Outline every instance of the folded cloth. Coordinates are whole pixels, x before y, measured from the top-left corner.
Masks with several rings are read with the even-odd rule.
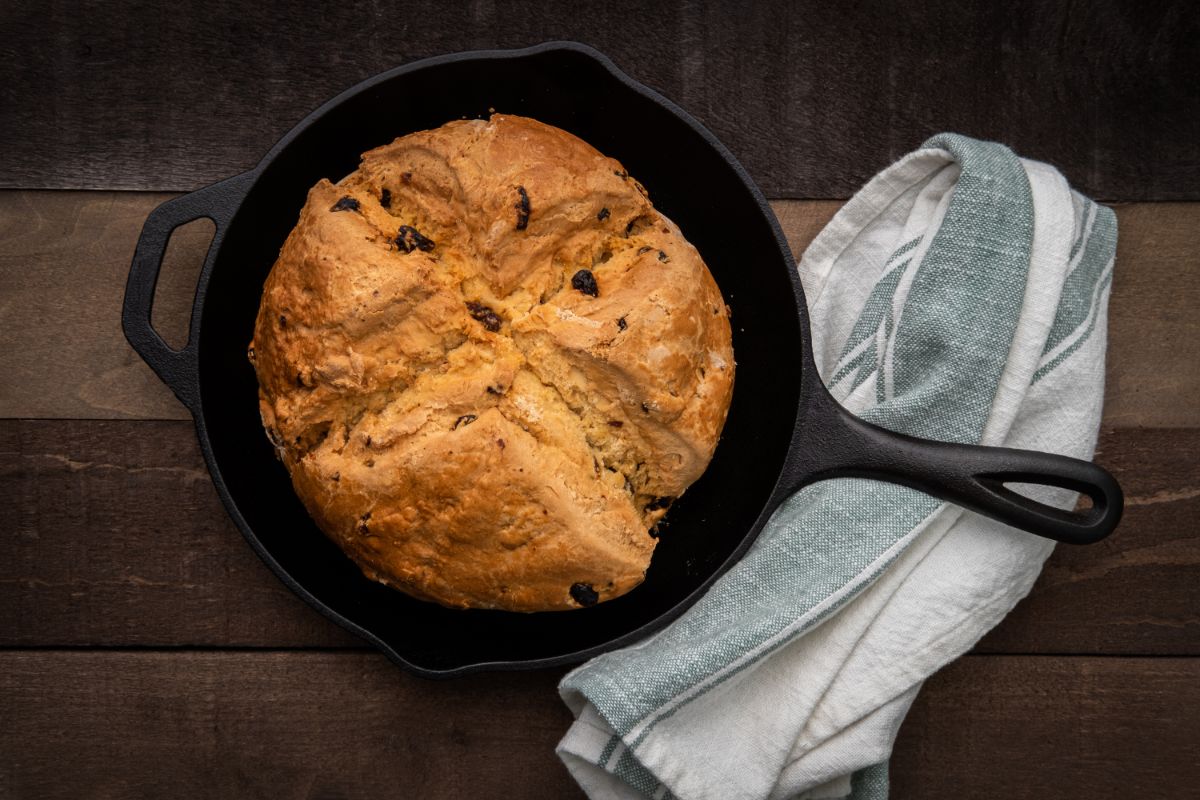
[[[805,487],[779,508],[748,554],[678,621],[638,645],[598,657],[565,677],[559,691],[577,717],[557,753],[593,800],[640,798],[886,798],[887,762],[898,727],[925,678],[968,649],[1027,593],[1054,544],[903,487],[860,479],[835,479]],[[1089,459],[1094,449],[1102,405],[1107,305],[1116,239],[1115,215],[1071,190],[1059,172],[1044,164],[1020,159],[1002,145],[942,133],[877,176],[844,206],[808,249],[799,265],[813,320],[812,340],[822,378],[843,404],[867,420],[891,429],[933,439],[1027,448]],[[1075,493],[1037,486],[1028,495],[1063,508],[1074,506]]]

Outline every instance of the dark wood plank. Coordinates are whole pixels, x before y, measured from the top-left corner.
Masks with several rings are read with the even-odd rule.
[[[1200,581],[1195,580],[1200,568],[1200,429],[1109,430],[1102,434],[1097,459],[1116,474],[1126,494],[1126,513],[1119,529],[1110,539],[1088,547],[1057,546],[1029,596],[977,646],[977,652],[1018,653],[1160,653],[1200,655]]]
[[[0,421],[0,513],[0,587],[0,645],[157,645],[282,646],[358,646],[362,643],[310,609],[273,576],[245,542],[223,510],[204,465],[189,422],[24,422]]]
[[[188,422],[4,421],[0,423],[0,495],[9,498],[0,511],[0,599],[0,646],[86,645],[303,647],[359,645],[292,595],[261,564],[228,519],[210,483]],[[1021,653],[1111,653],[1200,655],[1200,528],[1200,429],[1152,430],[1108,430],[1101,443],[1102,457],[1126,487],[1130,506],[1120,531],[1107,542],[1084,548],[1058,547],[1031,596],[980,646],[983,651]]]
[[[1200,204],[1139,204],[1116,207],[1119,233],[1111,299],[1109,305],[1109,341],[1104,416],[1106,424],[1124,426],[1195,426],[1200,423],[1200,296]]]
[[[0,332],[0,418],[134,418],[187,419],[187,412],[130,349],[120,332],[119,309],[130,260],[144,216],[170,195],[127,193],[0,192],[0,297],[5,297]],[[1121,228],[1114,293],[1110,306],[1110,346],[1105,421],[1118,426],[1200,427],[1200,316],[1194,312],[1200,305],[1200,203],[1126,205],[1116,208]],[[183,342],[197,275],[211,231],[202,224],[181,229],[171,242],[155,306],[155,322],[171,341]],[[772,204],[791,245],[798,256],[842,204],[829,201],[778,201]]]
[[[7,712],[0,734],[0,789],[12,797],[271,797],[275,798],[476,797],[551,798],[581,796],[552,751],[571,719],[553,690],[559,673],[496,674],[434,684],[409,677],[376,655],[351,653],[111,653],[0,652],[0,704]],[[1200,701],[1200,659],[966,657],[929,681],[900,732],[892,765],[893,796],[905,798],[1087,798],[1120,796],[1155,798],[1182,798],[1200,779],[1200,716],[1188,712]]]
[[[0,653],[0,702],[6,721],[0,728],[0,796],[16,798],[136,797],[275,798],[429,798],[572,798],[583,797],[553,752],[572,717],[553,690],[560,674],[547,672],[480,676],[448,682],[429,682],[408,675],[372,653],[70,653],[66,652]]]
[[[927,683],[901,728],[891,763],[892,796],[899,798],[954,798],[958,800],[1137,797],[1170,800],[1192,796],[1200,776],[1200,716],[1193,712],[1200,700],[1200,659],[1065,658],[972,656],[952,664]]]
[[[965,4],[948,0],[856,4],[778,1],[736,5],[684,0],[647,4],[626,0],[592,4],[581,14],[574,3],[545,4],[532,11],[503,4],[346,0],[314,10],[308,3],[134,2],[86,8],[11,0],[0,11],[5,43],[0,48],[0,118],[0,185],[8,187],[188,190],[252,166],[280,136],[320,103],[365,77],[421,57],[475,48],[517,47],[555,39],[575,39],[597,46],[635,77],[662,91],[713,128],[771,197],[846,198],[875,171],[941,129],[1008,142],[1023,155],[1056,164],[1085,193],[1111,200],[1200,199],[1200,97],[1192,86],[1200,67],[1200,16],[1191,0],[1146,4],[1121,0]]]

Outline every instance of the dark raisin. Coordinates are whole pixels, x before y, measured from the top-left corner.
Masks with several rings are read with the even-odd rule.
[[[411,226],[405,225],[399,228],[397,237],[393,240],[396,246],[406,253],[411,253],[415,248],[428,253],[436,246],[434,241],[423,235]]]
[[[505,440],[503,439],[497,439],[497,443],[500,449],[503,450],[506,446]]]
[[[375,463],[374,459],[369,459],[364,462],[364,463],[367,468],[373,468],[375,464]]]
[[[372,438],[370,435],[366,435],[364,441],[364,447],[370,448],[372,444]]]
[[[653,248],[649,246],[642,246],[637,250],[637,255],[641,255],[652,250]]]
[[[279,324],[281,328],[286,327],[287,325],[287,320],[286,316],[281,314],[279,317]]]
[[[502,395],[504,391],[503,387],[495,386],[488,386],[486,390],[489,394],[498,395]]]
[[[363,535],[368,535],[370,532],[368,523],[371,517],[371,512],[368,511],[360,517],[358,528],[358,532]]]
[[[390,208],[391,204],[391,193],[389,189],[383,188],[380,194],[380,203],[383,208]]]
[[[401,179],[403,183],[407,184],[411,182],[413,176],[411,172],[405,172],[401,174]]]
[[[623,422],[619,420],[610,420],[607,424],[611,427],[615,428],[619,428],[623,427]]]
[[[610,212],[608,208],[604,207],[598,212],[597,217],[598,220],[602,221],[606,219],[610,216]]]
[[[302,373],[297,372],[295,380],[297,387],[303,388],[305,384],[304,383],[303,377]]]
[[[360,206],[358,200],[349,196],[345,196],[340,199],[331,207],[331,211],[335,212],[342,211],[358,211]]]
[[[594,297],[598,297],[598,287],[594,275],[590,270],[585,269],[581,269],[573,275],[571,281],[572,287],[584,294]]]
[[[467,414],[457,418],[451,429],[456,430],[461,426],[468,425],[477,419],[477,416],[473,414]]]
[[[632,234],[635,227],[638,221],[638,218],[633,218],[627,225],[625,231],[625,237],[628,238]]]
[[[645,507],[645,511],[651,511],[668,508],[675,499],[671,497],[654,497]]]
[[[583,607],[590,607],[596,605],[599,599],[599,595],[590,584],[584,583],[575,583],[570,588],[570,594],[574,601]]]
[[[668,262],[670,259],[668,255],[664,251],[660,250],[658,252],[658,260],[661,262]]]
[[[622,331],[626,330],[628,326],[627,327],[626,317],[622,317],[617,320],[617,325],[619,330]]]
[[[493,310],[482,304],[475,302],[467,302],[466,306],[471,317],[477,321],[481,322],[488,331],[495,332],[499,331],[501,324],[501,319]]]
[[[337,472],[330,476],[330,479],[335,482],[340,482],[340,472]]]
[[[517,211],[516,230],[526,230],[530,218],[531,208],[529,197],[526,190],[523,186],[518,186],[517,191],[520,199],[513,205]]]

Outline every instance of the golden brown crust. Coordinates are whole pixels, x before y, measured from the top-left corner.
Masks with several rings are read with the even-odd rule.
[[[312,191],[266,282],[250,351],[259,379],[261,417],[303,503],[321,528],[373,578],[417,596],[452,606],[531,611],[572,608],[589,599],[575,584],[591,586],[603,602],[641,583],[656,542],[649,532],[665,512],[663,498],[676,498],[702,473],[712,456],[731,398],[734,367],[727,307],[700,256],[620,165],[566,132],[526,118],[496,115],[487,121],[460,121],[406,136],[364,155],[359,169],[335,185],[323,180]],[[595,278],[595,297],[585,275],[575,287],[571,278],[585,268]]]

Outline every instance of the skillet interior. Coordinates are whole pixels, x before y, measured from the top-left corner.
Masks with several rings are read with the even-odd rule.
[[[400,663],[427,674],[449,674],[478,667],[509,668],[575,660],[593,648],[612,646],[638,629],[667,621],[666,615],[711,579],[755,525],[779,477],[792,433],[800,394],[802,317],[789,271],[794,268],[755,192],[721,150],[656,97],[616,74],[583,47],[543,47],[515,54],[493,53],[425,62],[373,79],[303,122],[261,165],[261,174],[228,229],[204,286],[199,321],[200,435],[216,484],[236,521],[269,564],[321,610],[371,638]],[[368,581],[316,528],[293,493],[286,471],[274,458],[258,419],[255,376],[245,357],[264,280],[305,199],[307,189],[322,176],[336,181],[356,167],[360,153],[404,134],[463,117],[485,116],[490,109],[533,117],[568,130],[620,161],[647,187],[656,206],[679,225],[706,260],[731,308],[737,371],[731,414],[711,467],[672,509],[645,583],[628,595],[587,610],[533,614],[446,610]]]

